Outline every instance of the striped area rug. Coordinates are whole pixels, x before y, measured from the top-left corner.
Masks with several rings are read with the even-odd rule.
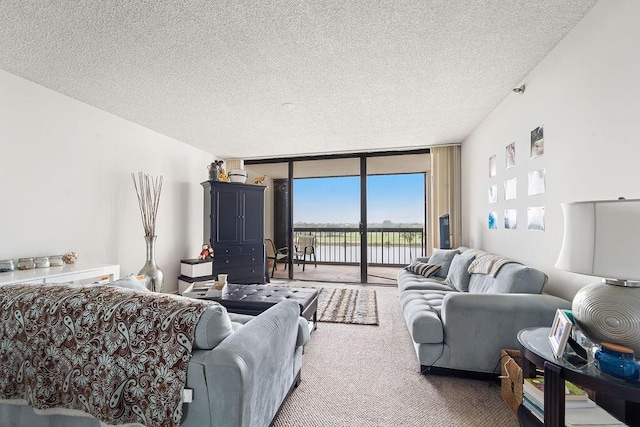
[[[318,299],[318,322],[341,323],[371,325],[378,325],[378,311],[375,290],[335,288],[320,288]]]

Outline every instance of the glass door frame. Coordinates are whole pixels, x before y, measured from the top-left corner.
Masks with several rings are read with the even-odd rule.
[[[360,249],[360,275],[361,283],[368,283],[368,236],[367,187],[367,155],[363,154],[359,155],[360,161],[360,219],[359,228],[361,248]]]
[[[368,283],[368,263],[367,186],[367,159],[373,157],[396,156],[420,154],[430,154],[429,148],[398,151],[388,151],[365,153],[335,154],[265,159],[245,159],[245,165],[256,165],[268,163],[286,163],[288,169],[287,184],[290,191],[290,195],[287,200],[288,218],[287,228],[289,237],[288,248],[294,248],[293,205],[294,166],[295,162],[314,160],[329,160],[351,158],[358,158],[360,170],[360,219],[359,223],[360,245],[360,275],[361,283]],[[294,280],[293,265],[294,260],[292,254],[290,249],[288,261],[288,280]],[[428,234],[428,209],[425,209],[425,237],[423,243],[430,241]],[[425,184],[425,198],[427,198],[430,190],[429,186]],[[431,172],[427,172],[427,178]]]

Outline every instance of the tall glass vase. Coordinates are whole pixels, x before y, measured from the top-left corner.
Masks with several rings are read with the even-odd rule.
[[[157,292],[162,292],[163,288],[163,279],[164,279],[162,270],[158,267],[155,261],[155,241],[157,236],[144,236],[146,245],[146,262],[142,269],[139,271],[139,275],[144,275],[144,281],[145,285],[149,290]]]

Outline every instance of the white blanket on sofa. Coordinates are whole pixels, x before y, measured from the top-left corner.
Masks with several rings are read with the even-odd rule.
[[[472,274],[476,273],[490,275],[495,278],[499,271],[505,264],[512,263],[520,263],[512,259],[492,254],[484,252],[476,255],[475,259],[473,260],[468,269],[468,273]],[[467,254],[465,251],[465,257]]]

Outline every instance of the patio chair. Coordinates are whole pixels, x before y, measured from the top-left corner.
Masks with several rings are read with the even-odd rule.
[[[277,268],[277,263],[285,263],[285,271],[288,263],[288,259],[289,251],[288,247],[284,247],[276,249],[274,242],[270,239],[265,239],[266,253],[267,259],[272,261],[273,265],[271,275],[272,278],[275,271]]]
[[[299,265],[301,261],[303,264],[303,271],[305,271],[305,267],[307,262],[306,257],[309,256],[309,261],[311,261],[311,256],[313,256],[314,264],[317,268],[317,264],[315,252],[315,236],[309,236],[305,235],[303,236],[299,236],[297,245],[295,245],[295,250],[296,264]]]

